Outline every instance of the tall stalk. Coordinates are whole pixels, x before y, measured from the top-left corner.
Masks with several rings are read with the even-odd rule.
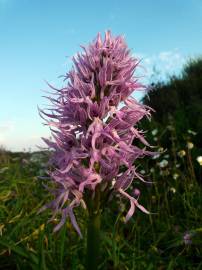
[[[98,268],[99,262],[100,242],[100,233],[101,219],[100,198],[100,189],[96,188],[93,201],[92,198],[88,200],[88,210],[89,216],[88,216],[87,237],[87,248],[86,265],[86,269],[89,270],[97,270]]]

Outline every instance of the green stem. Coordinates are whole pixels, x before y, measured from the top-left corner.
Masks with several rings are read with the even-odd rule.
[[[86,265],[86,269],[89,270],[97,270],[98,268],[99,263],[98,262],[99,258],[100,244],[100,223],[101,225],[100,218],[100,190],[96,190],[95,192],[95,196],[93,200],[91,199],[88,204],[89,218],[88,222],[87,235],[87,255],[86,260],[87,258]]]

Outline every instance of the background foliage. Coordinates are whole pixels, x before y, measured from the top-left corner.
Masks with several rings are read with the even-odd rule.
[[[198,146],[202,147],[202,80],[202,58],[198,58],[200,59],[191,60],[187,63],[182,71],[181,75],[177,77],[175,76],[170,77],[167,82],[159,82],[151,84],[150,89],[151,89],[148,93],[143,99],[143,103],[152,107],[156,112],[153,116],[153,121],[154,121],[163,126],[167,125],[170,118],[174,119],[177,135],[181,135],[189,129],[193,129],[197,132],[195,140]]]

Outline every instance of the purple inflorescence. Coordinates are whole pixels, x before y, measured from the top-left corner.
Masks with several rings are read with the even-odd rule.
[[[140,90],[144,88],[133,75],[139,63],[137,59],[132,57],[122,36],[113,37],[108,30],[103,41],[100,35],[87,47],[82,47],[84,51],[73,58],[74,66],[66,75],[67,83],[63,89],[56,89],[52,87],[55,91],[56,98],[48,97],[53,105],[50,113],[42,112],[46,117],[47,124],[51,127],[53,140],[43,139],[52,151],[51,162],[54,169],[49,172],[50,177],[58,185],[54,191],[55,199],[43,208],[52,208],[54,212],[53,218],[59,213],[62,217],[60,222],[55,228],[56,232],[65,222],[68,215],[74,227],[81,236],[81,233],[74,214],[73,209],[81,204],[85,209],[85,192],[95,194],[95,188],[99,187],[103,192],[112,189],[129,200],[131,206],[126,216],[126,222],[133,214],[136,207],[144,212],[149,213],[144,207],[139,204],[137,196],[129,195],[126,191],[135,178],[144,181],[141,175],[137,172],[134,164],[135,160],[151,153],[151,152],[133,145],[134,139],[139,139],[145,146],[149,146],[144,137],[144,132],[137,129],[137,123],[145,116],[150,118],[150,108],[139,103],[130,95],[136,90]]]

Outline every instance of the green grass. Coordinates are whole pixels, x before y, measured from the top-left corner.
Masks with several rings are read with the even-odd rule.
[[[130,204],[122,198],[115,198],[107,203],[102,219],[100,269],[157,270],[183,270],[202,269],[202,188],[199,180],[201,171],[195,159],[200,150],[196,149],[188,150],[186,146],[187,136],[185,141],[174,138],[172,132],[167,131],[171,142],[170,148],[157,159],[146,158],[139,163],[139,169],[145,169],[146,180],[155,181],[151,186],[135,181],[135,186],[141,190],[140,202],[154,214],[147,215],[137,210],[132,219],[125,225],[124,218]],[[47,223],[52,214],[48,210],[40,214],[36,214],[40,207],[52,199],[43,186],[42,181],[36,177],[45,175],[45,166],[47,158],[47,153],[11,153],[1,150],[0,157],[0,269],[24,269],[51,270],[68,269],[75,270],[84,269],[86,244],[85,238],[86,230],[86,212],[79,208],[76,213],[84,238],[80,239],[69,222],[57,233],[53,234],[53,228],[57,220]],[[157,139],[151,138],[149,139],[162,148],[161,139],[165,134],[165,130],[158,133]],[[192,244],[186,245],[183,239],[186,232],[190,233]],[[185,149],[186,154],[183,158],[177,154],[181,149]],[[168,164],[163,168],[158,165],[163,160],[167,160]],[[193,139],[188,137],[189,141]]]

